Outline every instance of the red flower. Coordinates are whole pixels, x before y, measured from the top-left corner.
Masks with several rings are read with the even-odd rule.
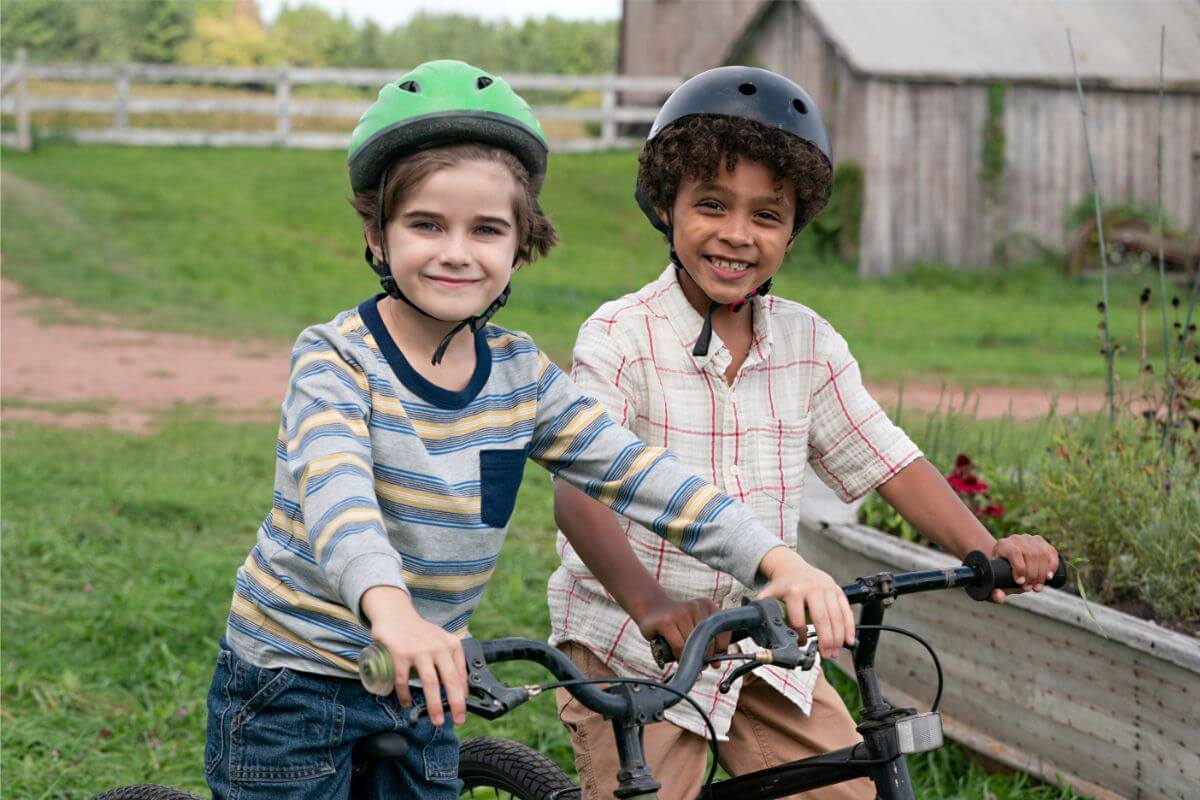
[[[963,468],[972,466],[972,460],[965,454],[961,453],[956,456],[954,463],[956,470],[962,470]]]
[[[955,491],[960,494],[974,494],[983,493],[987,491],[989,487],[987,483],[980,481],[972,474],[967,474],[963,476],[952,475],[947,480]]]
[[[982,512],[984,515],[992,517],[998,517],[1004,514],[1004,509],[1001,505],[991,504],[984,508]]]

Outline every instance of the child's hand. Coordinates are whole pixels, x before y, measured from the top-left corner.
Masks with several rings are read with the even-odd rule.
[[[414,609],[407,593],[393,586],[375,586],[364,593],[360,602],[363,612],[371,622],[372,639],[387,648],[393,660],[397,698],[402,705],[407,706],[413,703],[408,684],[410,672],[415,671],[422,684],[430,720],[436,726],[442,726],[445,716],[440,692],[444,688],[454,724],[462,724],[466,717],[467,670],[460,640],[440,627],[424,620]]]
[[[855,642],[855,621],[845,594],[831,576],[809,564],[795,552],[785,547],[777,547],[767,552],[759,566],[759,571],[769,580],[757,599],[777,598],[784,602],[787,609],[789,625],[796,630],[803,643],[808,619],[815,626],[822,656],[826,658],[837,658],[843,643],[849,645]]]
[[[1041,535],[1017,534],[999,540],[995,545],[990,556],[991,559],[1005,559],[1011,563],[1013,578],[1022,587],[1014,592],[1041,591],[1046,581],[1052,578],[1058,567],[1059,559],[1057,551]],[[996,589],[991,596],[992,602],[1003,603],[1007,592],[1002,589]]]
[[[656,636],[662,636],[670,646],[677,658],[681,655],[688,636],[699,623],[719,609],[708,597],[682,601],[674,600],[664,593],[660,593],[633,617],[643,637],[652,642]],[[727,651],[731,635],[727,631],[715,638],[706,652],[706,658]]]

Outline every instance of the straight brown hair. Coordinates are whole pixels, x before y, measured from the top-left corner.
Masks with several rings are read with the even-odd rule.
[[[471,161],[497,162],[506,166],[515,179],[518,189],[514,194],[513,204],[518,240],[517,258],[523,263],[546,255],[557,242],[557,235],[553,225],[541,208],[529,172],[513,154],[501,148],[475,143],[466,143],[424,150],[399,158],[389,167],[385,184],[383,210],[385,221],[390,221],[407,192],[438,170]],[[364,231],[379,231],[379,190],[355,193],[350,202],[362,220]]]

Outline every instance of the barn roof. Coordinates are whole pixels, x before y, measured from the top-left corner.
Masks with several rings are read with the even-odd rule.
[[[1065,31],[1070,28],[1081,75],[1085,80],[1135,88],[1152,88],[1158,84],[1160,27],[1166,25],[1165,81],[1169,87],[1200,86],[1200,3],[1195,0],[908,0],[803,0],[827,36],[853,68],[862,73],[887,77],[945,80],[1013,80],[1073,82],[1072,69]]]

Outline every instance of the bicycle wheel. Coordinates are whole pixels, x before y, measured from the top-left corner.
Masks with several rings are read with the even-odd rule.
[[[200,800],[195,796],[178,788],[154,785],[134,785],[110,790],[95,796],[91,800]]]
[[[460,743],[459,776],[464,785],[461,797],[473,800],[578,800],[579,788],[552,760],[519,742],[493,737],[477,737]]]

